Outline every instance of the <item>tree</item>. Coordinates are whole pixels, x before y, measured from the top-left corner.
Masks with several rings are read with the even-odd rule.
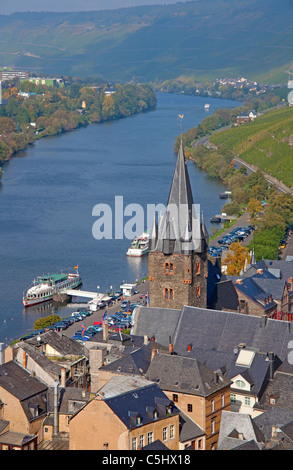
[[[249,250],[239,242],[232,242],[229,249],[227,253],[226,257],[223,261],[223,264],[227,266],[227,275],[239,275],[241,271],[244,267],[246,261],[250,262],[250,257]]]
[[[250,213],[250,217],[252,221],[256,219],[258,215],[262,210],[262,206],[261,202],[257,199],[255,198],[251,198],[248,204],[247,208]]]

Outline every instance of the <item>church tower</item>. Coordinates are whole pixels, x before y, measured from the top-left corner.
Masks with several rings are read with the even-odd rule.
[[[155,220],[150,234],[149,267],[149,307],[155,307],[181,309],[183,305],[207,308],[208,242],[208,235],[203,218],[194,204],[182,143],[181,143],[165,212],[160,216],[158,221]]]

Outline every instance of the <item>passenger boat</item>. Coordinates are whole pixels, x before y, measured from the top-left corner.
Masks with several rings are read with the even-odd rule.
[[[23,293],[23,306],[29,306],[47,301],[52,299],[54,294],[59,292],[65,289],[74,289],[82,284],[82,280],[80,276],[78,270],[77,265],[72,272],[57,274],[51,274],[40,276],[33,280],[33,285],[27,289],[27,291]]]
[[[132,242],[127,252],[127,256],[140,257],[148,253],[149,249],[149,233],[145,232],[144,232],[139,237],[135,237],[132,241]]]

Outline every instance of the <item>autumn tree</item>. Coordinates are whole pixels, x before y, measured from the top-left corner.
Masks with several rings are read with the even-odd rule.
[[[251,198],[249,202],[247,207],[248,211],[250,214],[250,218],[252,221],[256,219],[258,215],[262,210],[262,206],[261,202],[257,199],[255,198]]]
[[[239,242],[233,242],[230,246],[225,258],[222,263],[227,266],[227,275],[239,275],[241,271],[244,267],[246,262],[250,263],[250,257],[249,250]]]

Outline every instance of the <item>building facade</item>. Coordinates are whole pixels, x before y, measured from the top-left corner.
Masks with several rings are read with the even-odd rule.
[[[205,308],[207,304],[208,246],[208,234],[198,205],[194,204],[182,143],[181,143],[165,212],[153,225],[150,236],[149,269],[149,301],[151,307],[157,307],[181,309],[183,305],[195,306]]]

